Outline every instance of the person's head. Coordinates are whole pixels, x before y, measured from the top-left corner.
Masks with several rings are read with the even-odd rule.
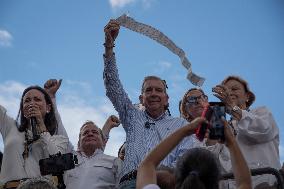
[[[160,116],[168,107],[168,100],[169,98],[166,90],[167,86],[165,82],[161,78],[154,76],[148,76],[144,78],[142,85],[141,91],[141,95],[139,96],[140,102],[145,108],[148,113],[155,118],[156,117]]]
[[[118,154],[119,160],[120,158],[123,162],[124,161],[125,155],[126,146],[126,142],[124,142],[122,146],[119,148]]]
[[[196,189],[218,189],[218,184],[220,176],[220,172],[219,168],[218,161],[212,152],[202,148],[193,148],[189,150],[178,160],[176,168],[175,176],[176,187],[174,188],[183,189],[193,188]]]
[[[89,152],[87,153],[91,152],[94,153],[96,149],[102,149],[104,145],[104,140],[102,130],[95,125],[94,122],[90,121],[86,121],[82,126],[80,130],[79,136],[78,147],[79,151],[86,153]]]
[[[20,117],[20,122],[19,131],[22,132],[26,130],[28,128],[29,124],[29,118],[26,117],[29,108],[34,106],[38,106],[44,121],[44,123],[47,129],[50,133],[52,136],[55,132],[57,127],[57,122],[55,116],[55,114],[51,99],[47,92],[42,88],[38,86],[31,86],[27,88],[26,88],[23,93],[21,99],[19,112],[17,117],[17,121]]]
[[[187,120],[190,121],[202,115],[203,110],[206,105],[208,105],[208,98],[205,94],[202,89],[196,88],[190,88],[185,94],[181,102],[180,109],[181,116]]]
[[[222,85],[224,85],[228,88],[230,92],[231,98],[240,108],[245,109],[249,108],[255,100],[255,96],[253,92],[250,91],[248,84],[246,81],[238,76],[229,76],[222,81]]]
[[[41,178],[35,178],[29,179],[21,183],[17,188],[18,189],[56,189],[56,188],[52,183],[52,182],[48,180],[43,177],[39,177]]]
[[[170,168],[162,165],[157,168],[157,185],[162,189],[171,189],[175,188],[175,173],[174,175],[175,170],[172,168]]]

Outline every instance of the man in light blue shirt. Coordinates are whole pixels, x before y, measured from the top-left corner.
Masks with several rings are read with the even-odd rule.
[[[158,77],[154,76],[148,76],[144,78],[139,98],[141,103],[145,108],[145,110],[141,110],[135,107],[124,90],[118,76],[118,72],[114,52],[113,54],[114,41],[118,34],[119,30],[119,25],[115,20],[111,20],[105,27],[105,36],[104,73],[104,79],[106,90],[106,94],[110,99],[119,115],[122,124],[126,132],[126,151],[120,182],[120,188],[135,188],[136,178],[136,170],[140,163],[149,152],[158,144],[177,129],[187,124],[187,121],[181,118],[177,118],[171,117],[167,111],[168,109],[168,100],[169,98],[166,89],[167,87],[165,82]],[[162,161],[161,165],[173,168],[178,157],[182,155],[185,151],[193,146],[193,138],[187,138],[178,146]]]

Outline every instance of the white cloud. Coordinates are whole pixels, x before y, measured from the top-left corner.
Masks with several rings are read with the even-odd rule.
[[[160,63],[159,61],[159,65],[163,68],[168,69],[173,65],[169,62],[165,61],[161,61]]]
[[[155,66],[154,72],[158,75],[160,75],[165,74],[165,72],[169,71],[172,66],[172,63],[165,61],[159,61]]]
[[[12,44],[11,42],[13,38],[12,36],[8,31],[0,29],[0,46],[6,47],[10,47]]]
[[[87,98],[82,97],[80,94],[88,92],[88,83],[84,84],[86,90],[82,90],[81,82],[71,82],[73,90],[81,90],[70,94],[68,90],[60,89],[60,91],[63,101],[58,101],[57,104],[59,112],[66,130],[73,145],[76,147],[78,138],[79,130],[82,124],[87,120],[91,120],[95,122],[101,128],[109,115],[116,113],[111,103],[104,97],[89,97],[92,98],[96,98],[100,99],[99,103],[92,105],[87,102]],[[0,84],[0,104],[7,109],[8,115],[15,118],[18,112],[21,94],[26,87],[22,84],[14,81],[9,81],[4,83]],[[106,153],[112,155],[117,156],[117,152],[120,145],[124,142],[125,136],[125,131],[121,128],[116,128],[111,131],[110,138],[105,150]],[[3,143],[0,139],[0,150],[3,151]],[[68,85],[67,81],[64,85]]]
[[[145,9],[146,9],[150,8],[155,0],[142,0],[142,4]]]
[[[136,0],[109,0],[109,2],[111,6],[113,9],[118,8],[122,8],[128,4],[132,3]]]
[[[5,82],[0,84],[0,104],[7,109],[8,114],[12,116],[12,117],[16,117],[17,114],[19,109],[20,99],[22,93],[26,86],[20,83],[13,81],[7,81]]]

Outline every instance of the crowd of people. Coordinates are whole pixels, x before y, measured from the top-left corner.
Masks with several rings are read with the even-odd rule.
[[[207,96],[201,88],[191,88],[185,94],[180,103],[180,117],[172,117],[169,110],[169,99],[166,82],[157,76],[146,76],[141,84],[140,106],[133,104],[123,87],[120,80],[113,49],[120,27],[116,20],[112,20],[104,27],[105,37],[104,70],[103,77],[107,95],[118,113],[119,117],[112,115],[107,119],[102,129],[93,121],[86,121],[82,124],[78,137],[77,150],[69,140],[56,105],[56,95],[62,80],[50,79],[42,86],[31,86],[25,89],[22,95],[18,116],[14,119],[8,116],[5,108],[0,105],[0,129],[4,143],[4,149],[0,177],[0,182],[5,189],[46,188],[113,188],[129,189],[133,188],[144,189],[190,188],[199,189],[232,188],[245,189],[278,188],[277,181],[273,175],[265,175],[251,176],[250,169],[269,167],[277,170],[281,169],[279,154],[279,130],[271,112],[265,107],[250,109],[255,99],[255,95],[250,89],[247,82],[238,76],[229,76],[212,89],[214,95],[220,99],[219,108],[224,110],[223,114],[216,113],[213,108],[209,120],[208,113],[211,106]],[[126,140],[119,149],[117,158],[103,153],[108,141],[111,129],[121,124],[126,134]],[[54,173],[42,174],[48,170],[42,167],[41,161],[56,158],[65,158],[64,154],[70,154],[74,159],[70,159],[72,166]],[[211,126],[217,123],[222,126],[219,131],[223,137],[212,138],[214,131]],[[234,180],[222,180],[221,174],[233,173]],[[52,161],[48,166],[61,169],[57,161]],[[230,115],[228,122],[223,115]]]

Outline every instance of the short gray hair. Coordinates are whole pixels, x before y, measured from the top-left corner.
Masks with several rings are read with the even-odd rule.
[[[144,77],[144,78],[141,88],[141,95],[144,91],[144,85],[146,81],[151,80],[157,80],[161,81],[164,87],[164,91],[167,95],[167,88],[168,88],[165,80],[162,80],[160,77],[156,76],[148,76]]]

